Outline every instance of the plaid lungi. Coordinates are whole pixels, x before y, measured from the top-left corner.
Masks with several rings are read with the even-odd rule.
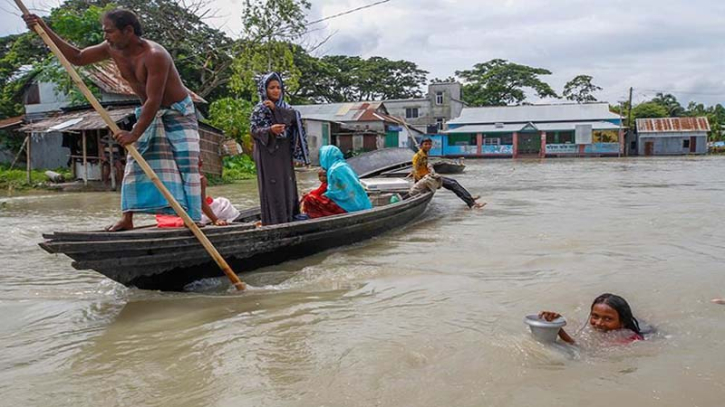
[[[201,221],[201,184],[198,164],[200,152],[198,126],[194,105],[190,97],[174,104],[169,108],[161,108],[152,123],[135,144],[137,149],[172,195],[194,221]],[[138,212],[158,214],[175,214],[165,198],[143,171],[130,154],[127,159],[121,193],[122,197],[121,201],[122,211]],[[139,107],[136,112],[137,119],[142,111]]]

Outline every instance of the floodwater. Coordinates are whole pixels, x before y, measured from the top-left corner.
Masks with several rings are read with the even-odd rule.
[[[234,294],[223,279],[202,282],[194,293],[159,293],[125,288],[90,271],[75,271],[67,257],[48,255],[37,246],[43,232],[98,228],[116,219],[119,197],[115,194],[36,194],[0,199],[0,406],[335,406],[720,406],[725,398],[725,306],[710,304],[710,298],[725,297],[725,222],[723,218],[725,157],[678,158],[521,161],[501,160],[469,161],[467,171],[456,179],[489,202],[483,211],[470,211],[449,192],[441,189],[424,215],[408,227],[369,241],[241,276],[254,287],[245,294]],[[591,300],[606,291],[628,298],[636,316],[657,327],[658,333],[645,342],[596,349],[544,346],[534,341],[522,321],[525,315],[545,309],[558,311],[568,319],[571,333],[584,323]],[[238,185],[211,188],[212,195],[229,197],[242,208],[257,202],[254,180]],[[307,173],[301,183],[305,189],[314,186],[314,173]]]

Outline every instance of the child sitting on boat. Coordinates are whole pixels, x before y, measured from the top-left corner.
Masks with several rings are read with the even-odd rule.
[[[364,210],[373,208],[369,199],[356,174],[346,162],[340,149],[335,146],[325,146],[320,149],[320,164],[322,168],[317,174],[321,183],[319,188],[305,195],[301,200],[301,212],[306,214],[310,218],[316,218]]]
[[[594,300],[591,306],[588,324],[595,332],[607,334],[607,338],[617,343],[629,343],[642,340],[644,339],[638,320],[634,317],[630,307],[625,299],[616,295],[607,293],[601,295]],[[539,315],[539,317],[548,321],[552,321],[562,316],[556,312],[546,311],[542,311]],[[560,329],[559,333],[559,337],[564,341],[571,344],[577,343],[564,329]]]
[[[200,178],[201,184],[202,216],[200,224],[205,225],[212,224],[218,226],[225,226],[234,221],[241,214],[227,198],[221,197],[214,198],[206,195],[208,182],[205,176],[201,174]],[[158,214],[156,217],[158,227],[163,228],[184,227],[183,221],[179,216]],[[199,161],[200,174],[203,162],[200,156]]]

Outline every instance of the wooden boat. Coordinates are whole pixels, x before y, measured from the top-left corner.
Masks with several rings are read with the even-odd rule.
[[[49,253],[61,253],[73,259],[72,267],[81,270],[92,269],[119,283],[144,289],[181,290],[189,283],[204,278],[222,276],[222,272],[188,229],[161,229],[153,227],[120,232],[60,232],[44,235],[45,241],[39,245]],[[246,211],[239,221],[224,227],[207,227],[202,230],[236,272],[247,271],[301,257],[329,249],[358,242],[401,227],[423,213],[432,197],[432,192],[414,197],[405,197],[399,202],[376,207],[370,210],[316,219],[255,228],[254,222],[260,218],[260,209]]]
[[[404,199],[391,204],[389,197],[393,192],[371,193],[377,206],[370,210],[316,219],[255,228],[255,222],[260,219],[260,209],[246,210],[233,224],[223,227],[208,227],[201,229],[236,272],[247,271],[310,255],[322,251],[358,242],[401,227],[423,213],[432,198],[432,192],[410,198],[402,189],[399,195]],[[204,278],[223,276],[221,271],[191,232],[186,229],[164,229],[149,227],[119,232],[92,231],[78,232],[58,232],[42,235],[46,240],[39,245],[48,252],[64,254],[73,259],[72,266],[80,270],[94,270],[119,283],[144,289],[172,290],[178,291],[191,282]],[[383,160],[378,163],[386,168],[397,165]],[[368,173],[380,172],[368,167]]]

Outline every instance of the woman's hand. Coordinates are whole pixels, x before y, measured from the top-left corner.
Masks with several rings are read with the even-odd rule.
[[[275,103],[269,100],[265,100],[264,102],[263,100],[263,105],[267,107],[271,110],[274,110],[276,106]]]
[[[539,318],[543,319],[550,322],[562,316],[558,313],[549,311],[541,311],[543,312],[539,313]]]
[[[280,135],[280,134],[284,133],[285,129],[286,126],[283,124],[275,124],[271,126],[271,132],[276,135]]]

